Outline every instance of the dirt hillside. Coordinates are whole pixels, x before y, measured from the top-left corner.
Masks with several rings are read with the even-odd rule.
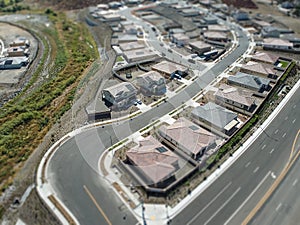
[[[39,4],[40,6],[49,7],[61,10],[68,10],[81,9],[90,6],[95,6],[98,4],[107,3],[111,1],[107,0],[65,0],[30,0],[26,2],[31,2],[34,4]]]

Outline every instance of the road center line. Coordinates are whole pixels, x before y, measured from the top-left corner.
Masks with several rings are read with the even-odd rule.
[[[216,200],[232,183],[233,182],[229,182],[214,198],[200,211],[189,221],[190,222],[186,224],[189,225],[200,215]]]
[[[284,138],[286,135],[286,133],[284,133],[282,137]]]
[[[262,150],[267,146],[265,145],[263,145],[262,148]]]
[[[288,118],[288,116],[286,116],[285,119],[286,121]]]
[[[294,124],[296,120],[295,118],[292,122]]]
[[[276,134],[277,134],[279,130],[278,129],[273,133]]]
[[[293,107],[295,110],[296,106],[296,105],[294,105]]]
[[[258,165],[258,168],[257,166],[253,172],[254,173],[256,173],[259,169],[260,167]]]
[[[246,169],[251,163],[250,161],[245,165]]]
[[[236,215],[241,209],[249,200],[260,187],[265,181],[269,176],[271,173],[271,171],[269,171],[256,187],[244,201],[237,209],[227,220],[224,224],[224,225],[228,225],[229,223]]]
[[[86,186],[84,185],[83,187],[86,192],[99,211],[106,221],[108,225],[112,225],[112,224],[102,209],[99,205],[96,200]]]
[[[215,213],[203,224],[206,225],[220,212],[229,202],[229,200],[230,202],[232,198],[240,191],[241,187],[240,187],[227,199]]]
[[[297,184],[298,180],[299,179],[295,179],[292,185],[295,186]]]
[[[274,150],[274,147],[270,152],[270,154],[272,154]]]

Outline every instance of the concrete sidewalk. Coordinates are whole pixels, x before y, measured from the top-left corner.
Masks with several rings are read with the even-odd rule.
[[[300,79],[296,84],[268,118],[254,133],[232,156],[222,164],[222,166],[213,173],[203,182],[187,196],[182,200],[176,206],[172,208],[163,204],[142,204],[131,192],[127,186],[121,185],[122,189],[135,204],[137,207],[133,209],[133,211],[139,221],[143,224],[143,222],[145,219],[148,225],[157,225],[166,224],[168,220],[174,218],[178,214],[189,204],[194,200],[232,165],[248,148],[257,138],[270,123],[275,119],[277,115],[296,91],[300,86]],[[115,182],[116,181],[121,184],[121,182],[111,169],[110,166],[111,158],[111,154],[106,154],[109,155],[105,161],[104,159],[106,169],[109,173],[108,179]],[[161,120],[172,124],[172,119],[166,116],[161,118]],[[141,136],[135,133],[128,138],[136,139]],[[126,203],[128,206],[128,202],[123,202]]]

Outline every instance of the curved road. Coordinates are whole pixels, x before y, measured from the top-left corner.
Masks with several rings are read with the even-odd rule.
[[[256,216],[250,224],[257,225],[261,224],[268,225],[280,225],[285,224],[294,225],[298,225],[300,220],[300,216],[299,212],[300,206],[300,197],[299,193],[300,189],[300,172],[300,159],[299,156],[283,181],[278,188],[273,194],[267,203]],[[298,142],[296,145],[298,151],[300,147],[299,143],[300,140],[298,136]]]
[[[90,225],[103,224],[136,224],[137,222],[135,218],[118,197],[114,195],[106,180],[98,174],[98,159],[106,148],[128,136],[138,130],[147,125],[152,121],[163,116],[193,97],[202,89],[205,87],[247,50],[249,44],[246,35],[238,29],[235,30],[240,36],[240,44],[234,51],[208,71],[195,80],[195,82],[187,87],[165,103],[162,104],[129,121],[89,130],[83,133],[77,135],[66,142],[58,149],[50,160],[47,172],[47,179],[61,201],[65,204],[78,220],[82,224]],[[98,209],[91,199],[86,190],[91,194],[98,205]],[[105,212],[105,217],[100,211]]]
[[[213,225],[218,224],[236,225],[241,224],[272,184],[288,162],[294,139],[300,127],[300,121],[299,117],[300,113],[300,88],[296,92],[276,117],[240,158],[214,182],[178,215],[173,219],[171,224],[185,224],[190,225],[205,224],[209,224]],[[255,224],[266,224],[264,222]],[[295,192],[290,196],[295,196]]]

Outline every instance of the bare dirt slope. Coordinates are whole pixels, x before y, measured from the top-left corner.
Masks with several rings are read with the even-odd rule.
[[[222,0],[223,2],[229,6],[231,5],[237,8],[241,8],[256,9],[257,7],[255,3],[251,0]]]
[[[30,3],[30,5],[32,4],[41,6],[46,8],[48,7],[57,9],[62,10],[68,10],[81,9],[90,6],[95,6],[98,4],[107,3],[111,1],[107,0],[27,0],[26,2]]]

